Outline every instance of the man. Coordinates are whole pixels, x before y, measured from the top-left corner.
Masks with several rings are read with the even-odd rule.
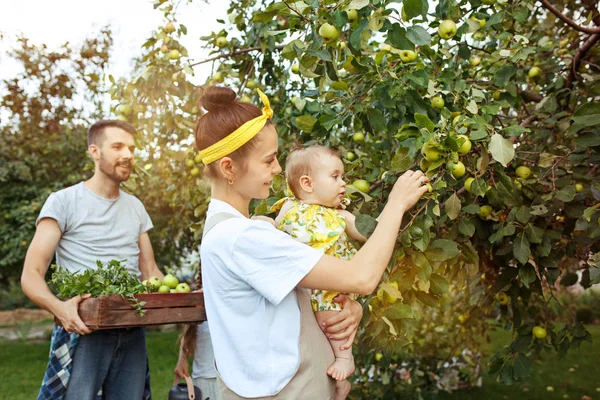
[[[38,399],[95,399],[100,390],[106,399],[143,399],[146,380],[147,359],[144,328],[90,331],[78,315],[78,304],[89,295],[78,296],[69,300],[61,300],[54,296],[43,279],[55,252],[57,264],[71,272],[96,268],[96,261],[126,260],[127,270],[144,279],[154,276],[163,277],[156,264],[151,244],[147,232],[153,225],[143,205],[137,198],[120,190],[120,184],[129,178],[133,164],[135,129],[129,124],[121,121],[103,120],[92,125],[88,132],[88,150],[95,164],[95,171],[91,179],[51,194],[44,205],[36,222],[36,231],[27,253],[21,280],[23,292],[36,304],[52,313],[60,320],[62,327],[55,326],[51,347],[51,358]]]

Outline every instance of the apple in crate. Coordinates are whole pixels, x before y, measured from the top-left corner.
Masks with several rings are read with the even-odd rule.
[[[190,286],[186,283],[182,283],[178,284],[175,290],[179,293],[187,293],[191,291]]]

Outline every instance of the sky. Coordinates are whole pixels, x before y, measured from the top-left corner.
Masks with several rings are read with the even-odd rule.
[[[141,54],[141,46],[151,34],[152,30],[165,24],[163,14],[154,8],[151,0],[2,0],[2,12],[0,12],[0,35],[4,36],[0,41],[0,80],[13,76],[19,71],[18,64],[7,56],[6,51],[15,45],[16,34],[23,34],[35,44],[46,44],[50,49],[58,48],[67,41],[78,45],[108,24],[113,28],[114,45],[112,59],[108,72],[116,77],[129,76],[132,70],[132,59]],[[200,60],[209,57],[207,51],[199,46],[199,37],[209,34],[213,31],[222,29],[223,25],[216,22],[217,18],[227,21],[228,0],[196,0],[191,5],[182,0],[176,16],[178,23],[183,23],[188,29],[188,34],[182,41],[192,59]],[[191,80],[195,83],[203,83],[210,74],[211,62],[194,69],[196,76]]]

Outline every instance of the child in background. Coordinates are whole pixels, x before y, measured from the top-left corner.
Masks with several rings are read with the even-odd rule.
[[[289,188],[295,197],[285,199],[275,204],[271,210],[275,212],[282,203],[281,209],[275,221],[277,227],[295,239],[327,254],[338,258],[351,259],[357,251],[348,240],[348,236],[362,242],[366,241],[365,237],[359,233],[355,225],[355,217],[348,211],[341,209],[345,195],[344,166],[338,153],[328,147],[316,145],[293,150],[287,158],[285,174]],[[341,349],[342,342],[328,338],[335,355],[335,360],[326,373],[339,382],[343,381],[353,373],[355,368],[351,347]],[[312,290],[311,303],[319,324],[341,310],[341,305],[332,300],[340,293],[320,290]]]

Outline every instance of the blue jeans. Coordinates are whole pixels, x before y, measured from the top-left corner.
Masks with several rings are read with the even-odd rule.
[[[145,328],[133,328],[129,329],[116,329],[96,331],[88,335],[81,335],[73,359],[73,367],[64,400],[95,400],[98,393],[102,389],[103,398],[109,400],[135,400],[142,399],[146,376],[146,351]]]

